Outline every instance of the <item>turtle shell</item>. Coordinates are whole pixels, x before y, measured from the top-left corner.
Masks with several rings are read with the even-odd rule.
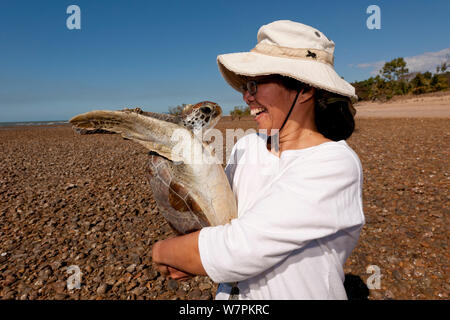
[[[161,213],[172,228],[179,234],[184,234],[189,233],[211,225],[200,207],[190,194],[189,189],[174,177],[172,168],[173,162],[155,152],[149,152],[149,162],[150,184],[154,198]]]
[[[201,208],[190,194],[189,188],[184,185],[174,177],[173,167],[174,163],[170,160],[151,150],[149,162],[150,184],[154,198],[157,204],[159,210],[171,227],[179,234],[184,234],[199,230],[203,227],[210,226],[210,223]],[[207,129],[213,127],[220,118],[222,111],[219,105],[213,102],[208,101],[204,101],[193,105],[187,105],[184,109],[179,120],[179,124],[190,130]],[[150,114],[144,114],[147,116],[154,116]],[[168,119],[162,119],[161,120],[168,121]]]

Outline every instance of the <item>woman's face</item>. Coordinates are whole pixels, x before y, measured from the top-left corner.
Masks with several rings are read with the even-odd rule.
[[[257,91],[255,95],[251,95],[246,89],[243,94],[243,98],[250,108],[252,115],[256,115],[254,120],[257,122],[259,130],[265,129],[270,135],[270,130],[280,129],[288,113],[297,92],[288,89],[283,86],[280,80],[274,79],[265,79],[261,77],[246,79],[249,81],[256,81],[257,85]]]

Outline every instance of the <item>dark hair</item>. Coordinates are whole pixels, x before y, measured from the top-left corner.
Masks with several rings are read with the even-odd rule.
[[[316,89],[315,104],[314,110],[315,118],[315,123],[318,131],[325,137],[334,141],[345,140],[351,136],[355,128],[355,119],[354,121],[355,110],[352,105],[350,98],[319,89]]]
[[[352,105],[351,99],[347,97],[316,88],[314,113],[315,117],[315,123],[318,131],[325,137],[333,141],[346,140],[351,136],[355,128],[355,122],[354,120],[355,110]],[[292,78],[288,77],[280,76],[283,84],[286,88],[293,90],[305,89],[306,92],[310,90],[311,86]]]

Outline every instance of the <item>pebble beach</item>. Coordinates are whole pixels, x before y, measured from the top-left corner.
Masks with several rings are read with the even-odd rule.
[[[197,276],[185,281],[177,281],[163,277],[152,267],[151,250],[153,243],[175,235],[158,210],[151,193],[147,171],[147,152],[142,146],[113,134],[77,135],[69,125],[0,127],[0,277],[0,299],[34,300],[38,299],[77,300],[110,299],[114,300],[141,299],[212,299],[218,286],[207,277]],[[349,299],[447,299],[450,291],[448,238],[449,194],[450,177],[449,172],[450,118],[446,116],[387,117],[365,116],[362,111],[356,118],[356,130],[348,142],[361,158],[364,176],[364,209],[366,220],[359,242],[345,266]],[[255,127],[255,123],[249,119],[233,120],[225,116],[218,124],[217,129]],[[72,265],[79,268],[80,287],[68,290],[67,281],[72,274],[69,270]],[[372,276],[377,273],[381,276],[374,282]]]

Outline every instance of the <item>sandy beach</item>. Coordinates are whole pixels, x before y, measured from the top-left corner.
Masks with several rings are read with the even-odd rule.
[[[393,97],[392,99],[385,103],[375,102],[360,102],[355,105],[357,112],[356,118],[450,118],[450,91],[425,94],[418,96],[413,95]]]
[[[217,287],[208,277],[196,277],[186,281],[167,280],[152,268],[151,247],[157,240],[173,236],[173,232],[159,213],[149,188],[146,149],[114,134],[81,136],[74,133],[69,125],[0,128],[0,299],[212,299]],[[345,269],[349,297],[376,299],[447,299],[450,291],[448,236],[449,191],[450,94],[414,97],[410,100],[394,100],[386,104],[362,103],[357,105],[357,128],[348,143],[359,155],[364,169],[364,207],[366,222],[358,245],[348,260]],[[247,118],[239,121],[225,117],[218,125],[218,129],[255,127],[255,123]],[[67,281],[71,275],[68,271],[69,266],[77,266],[81,272],[79,289],[67,290]],[[366,288],[376,267],[381,276],[378,288]]]

